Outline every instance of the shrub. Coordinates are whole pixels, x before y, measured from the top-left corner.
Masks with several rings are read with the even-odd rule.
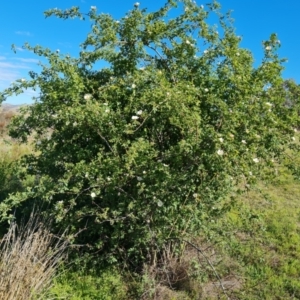
[[[107,14],[98,14],[94,6],[87,15],[93,26],[77,59],[38,46],[34,47],[26,44],[25,48],[49,60],[49,65],[44,65],[40,74],[29,72],[31,80],[16,82],[1,94],[3,99],[26,88],[39,87],[41,94],[33,106],[25,108],[12,124],[10,134],[24,142],[34,133],[36,154],[27,156],[23,164],[30,174],[38,174],[38,185],[21,194],[11,195],[2,206],[3,214],[24,202],[35,199],[47,207],[44,213],[54,218],[59,228],[71,228],[75,243],[87,245],[87,250],[97,251],[99,258],[106,263],[125,261],[132,266],[140,268],[145,260],[154,265],[168,238],[188,238],[198,234],[205,220],[218,217],[226,208],[221,201],[237,186],[242,190],[250,188],[259,178],[267,178],[275,174],[276,165],[285,154],[286,144],[294,148],[293,135],[299,121],[296,107],[285,106],[287,91],[284,87],[281,75],[283,61],[276,52],[280,44],[274,33],[263,44],[264,58],[259,66],[254,67],[251,51],[240,48],[241,38],[235,35],[231,19],[221,13],[219,3],[213,2],[204,7],[187,0],[177,1],[170,0],[156,12],[150,13],[136,5],[120,21]],[[85,18],[77,6],[67,10],[52,9],[45,13],[47,17],[54,15],[63,19],[76,17]],[[208,24],[207,19],[215,13],[219,17],[220,32]],[[96,63],[104,59],[108,66],[99,70]]]

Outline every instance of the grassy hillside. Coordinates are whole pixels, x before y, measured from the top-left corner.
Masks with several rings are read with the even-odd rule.
[[[286,172],[282,172],[275,183],[264,186],[259,186],[260,190],[249,192],[239,199],[237,204],[217,226],[227,230],[227,234],[217,238],[222,244],[222,250],[223,258],[227,257],[230,273],[235,274],[239,280],[240,289],[233,293],[239,299],[300,299],[300,283],[299,279],[300,273],[300,203],[299,199],[300,191],[300,185]]]

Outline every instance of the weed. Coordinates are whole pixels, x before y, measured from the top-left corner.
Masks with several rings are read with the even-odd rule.
[[[67,242],[52,235],[47,228],[39,219],[37,214],[32,213],[30,219],[26,225],[18,227],[16,223],[11,223],[8,233],[3,238],[0,243],[0,299],[5,300],[15,300],[44,299],[43,295],[46,290],[50,288],[53,279],[56,273],[57,268],[64,258],[66,253],[67,246]]]

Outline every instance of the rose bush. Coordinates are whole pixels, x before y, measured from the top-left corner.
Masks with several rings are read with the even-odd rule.
[[[36,175],[37,185],[24,192],[12,195],[1,204],[2,219],[6,218],[15,207],[25,207],[29,202],[45,208],[44,213],[55,218],[58,228],[69,227],[75,242],[101,254],[103,260],[113,262],[125,259],[133,263],[154,257],[169,238],[195,237],[203,227],[203,220],[216,218],[225,209],[224,200],[231,191],[249,188],[259,179],[272,177],[277,164],[285,154],[287,144],[292,146],[298,120],[296,105],[292,107],[285,105],[286,93],[281,75],[283,61],[276,52],[280,44],[275,33],[263,43],[264,58],[259,66],[254,67],[251,51],[240,47],[241,38],[235,34],[230,16],[221,14],[219,3],[214,2],[206,6],[197,6],[194,2],[170,0],[157,12],[148,12],[137,4],[120,21],[107,14],[98,14],[95,6],[86,14],[80,13],[78,6],[64,11],[56,9],[46,11],[46,15],[65,19],[77,17],[91,20],[91,31],[84,42],[79,57],[72,58],[39,46],[24,45],[27,49],[47,59],[49,63],[43,65],[40,73],[29,72],[30,80],[18,81],[1,93],[2,99],[28,88],[40,88],[40,96],[13,121],[10,132],[11,136],[25,143],[30,135],[35,141],[35,154],[24,157],[23,164],[26,174]],[[210,15],[218,15],[220,28],[209,25]],[[106,61],[106,66],[98,69],[101,61]]]

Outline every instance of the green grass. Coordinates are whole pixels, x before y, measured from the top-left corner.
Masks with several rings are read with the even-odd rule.
[[[52,288],[47,296],[47,299],[57,299],[80,300],[117,300],[127,299],[126,294],[126,290],[127,288],[119,272],[113,270],[108,271],[98,272],[97,273],[93,272],[83,271],[73,272],[69,271],[63,272],[55,280]]]
[[[235,269],[228,271],[239,275],[243,283],[241,289],[233,293],[239,299],[300,299],[300,293],[300,200],[300,186],[299,182],[295,181],[289,173],[286,171],[278,177],[275,183],[265,186],[261,186],[259,191],[247,193],[240,198],[236,207],[232,210],[219,222],[218,226],[223,228],[227,233],[222,237],[217,237],[221,241],[223,246],[221,250],[224,256],[229,261],[235,266]]]

